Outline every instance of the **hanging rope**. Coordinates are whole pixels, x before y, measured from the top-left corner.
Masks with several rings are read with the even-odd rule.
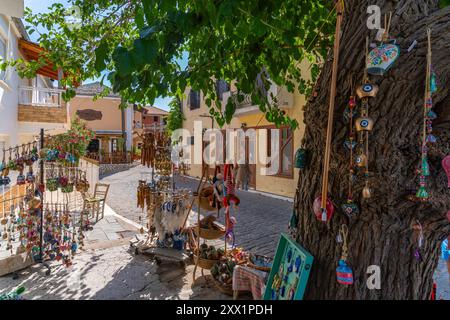
[[[348,237],[348,228],[346,224],[342,224],[339,231],[342,242],[342,247],[341,260],[342,260],[346,261],[348,256],[348,241],[347,243]]]

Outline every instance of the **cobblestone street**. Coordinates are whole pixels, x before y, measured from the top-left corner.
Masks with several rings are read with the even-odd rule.
[[[292,210],[292,204],[290,201],[279,199],[253,192],[238,191],[238,195],[241,201],[238,212],[235,215],[237,222],[235,227],[236,245],[256,253],[273,256],[275,252],[281,232],[286,232]],[[139,166],[126,171],[122,172],[106,177],[100,181],[110,184],[110,191],[107,202],[112,209],[117,213],[133,221],[138,222],[140,216],[144,217],[142,210],[136,207],[136,192],[139,179],[145,178],[150,179],[151,170],[143,166]],[[176,186],[196,190],[198,182],[198,180],[187,178],[179,178],[176,182]],[[224,215],[222,210],[219,221],[223,223]]]

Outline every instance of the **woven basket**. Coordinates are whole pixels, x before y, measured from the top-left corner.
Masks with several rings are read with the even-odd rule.
[[[224,236],[225,234],[225,229],[221,227],[219,228],[221,229],[209,228],[200,228],[200,238],[206,239],[209,240],[213,240],[218,239]],[[194,225],[193,230],[196,236],[198,236],[198,227]]]
[[[213,282],[217,289],[221,292],[227,295],[232,296],[233,296],[233,292],[232,285],[225,285],[220,282],[215,278],[212,275]]]
[[[198,262],[198,266],[203,269],[207,269],[210,270],[214,265],[215,264],[219,261],[219,259],[213,260],[200,258]],[[197,255],[194,254],[194,260],[196,263],[197,259]]]
[[[253,268],[257,270],[268,272],[272,271],[270,267],[264,267],[256,265],[252,263],[252,257],[251,255],[248,259],[248,261],[247,266]],[[262,256],[261,257],[267,258],[268,257]],[[253,255],[255,256],[259,256],[261,255]],[[273,260],[272,258],[271,260]]]

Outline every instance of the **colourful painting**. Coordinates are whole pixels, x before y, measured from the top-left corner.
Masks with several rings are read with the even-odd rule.
[[[289,238],[289,236],[283,233],[281,235],[276,254],[267,283],[264,295],[264,300],[302,300],[309,276],[310,270],[312,266],[313,258],[310,253],[294,241]]]

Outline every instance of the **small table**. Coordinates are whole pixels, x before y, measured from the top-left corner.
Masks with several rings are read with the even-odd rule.
[[[234,268],[233,275],[233,297],[235,301],[238,297],[239,291],[250,291],[252,294],[254,300],[261,300],[264,293],[266,283],[269,273],[245,266],[238,265]]]

